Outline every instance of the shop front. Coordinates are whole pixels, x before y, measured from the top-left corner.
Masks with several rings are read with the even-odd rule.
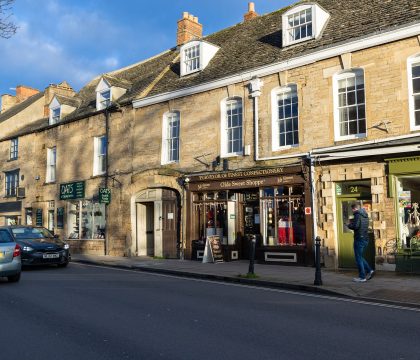
[[[193,259],[199,260],[203,253],[205,241],[208,236],[218,235],[222,244],[225,260],[249,259],[251,239],[256,236],[256,252],[258,261],[268,263],[295,264],[309,264],[313,263],[312,242],[311,194],[306,169],[300,166],[283,167],[192,175],[187,177],[188,215],[187,243]]]
[[[396,230],[397,236],[396,247],[396,271],[401,272],[416,273],[420,273],[420,156],[411,157],[388,159],[389,182],[390,196],[394,199],[394,203],[396,215]]]
[[[21,224],[21,220],[22,202],[20,201],[7,201],[9,202],[0,203],[0,225],[16,225]]]
[[[74,252],[90,252],[103,254],[105,249],[106,225],[106,205],[99,193],[99,188],[97,193],[88,198],[85,193],[85,181],[79,181],[77,182],[60,184],[60,201],[56,210],[56,228],[64,232],[64,236],[70,243]]]

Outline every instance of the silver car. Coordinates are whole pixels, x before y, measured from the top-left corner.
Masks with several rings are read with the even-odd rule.
[[[9,282],[17,282],[20,280],[21,270],[21,249],[19,245],[15,242],[10,232],[6,229],[0,229],[0,277],[7,277]]]

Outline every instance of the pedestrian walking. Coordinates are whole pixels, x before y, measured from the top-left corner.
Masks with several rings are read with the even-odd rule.
[[[355,259],[359,274],[358,278],[354,278],[353,281],[358,282],[365,282],[371,279],[374,275],[374,270],[370,266],[363,256],[364,251],[368,244],[369,239],[368,234],[369,219],[366,210],[362,208],[360,202],[356,202],[351,205],[354,217],[352,221],[347,225],[349,229],[354,230],[354,242],[353,247],[354,249]]]

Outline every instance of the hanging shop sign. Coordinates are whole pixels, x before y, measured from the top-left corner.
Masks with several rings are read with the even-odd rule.
[[[79,199],[83,199],[85,196],[85,182],[83,181],[78,181],[80,182],[75,182],[63,184],[60,184],[60,200]]]
[[[42,209],[36,209],[36,226],[43,226],[43,218]]]
[[[111,202],[111,190],[107,188],[99,188],[99,203],[108,204]]]

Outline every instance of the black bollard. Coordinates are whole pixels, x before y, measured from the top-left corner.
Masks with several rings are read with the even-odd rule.
[[[250,274],[254,275],[254,263],[255,257],[256,239],[256,235],[251,235],[250,250],[250,261],[248,274]]]
[[[320,255],[321,239],[318,235],[315,240],[315,268],[316,266],[314,285],[320,286],[321,284],[322,286],[321,272]]]

